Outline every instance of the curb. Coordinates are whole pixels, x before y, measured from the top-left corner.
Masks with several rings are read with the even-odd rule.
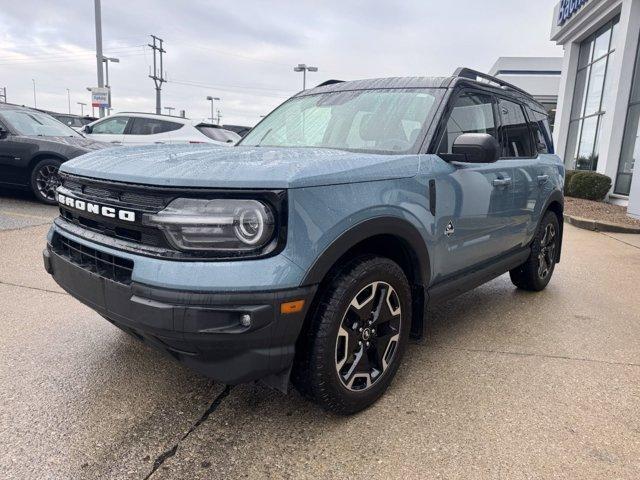
[[[613,223],[593,220],[591,219],[564,214],[564,219],[570,224],[579,228],[595,231],[618,233],[623,233],[640,234],[640,227],[629,226]]]

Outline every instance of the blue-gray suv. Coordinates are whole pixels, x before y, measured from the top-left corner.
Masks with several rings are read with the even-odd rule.
[[[258,380],[285,392],[292,382],[302,393],[329,410],[345,414],[364,409],[382,395],[395,376],[409,337],[423,334],[428,306],[467,291],[508,271],[516,287],[537,292],[546,287],[561,256],[564,166],[554,152],[546,110],[525,91],[468,68],[446,78],[395,78],[342,82],[333,80],[293,96],[260,122],[237,146],[229,149],[198,145],[152,146],[103,150],[87,154],[62,165],[57,199],[61,210],[50,231],[44,255],[45,268],[64,289],[124,331],[217,381],[233,384]]]

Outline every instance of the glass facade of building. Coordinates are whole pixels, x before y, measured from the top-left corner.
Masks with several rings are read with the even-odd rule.
[[[622,149],[618,166],[618,171],[614,190],[614,194],[629,195],[633,170],[635,161],[640,155],[640,45],[638,45],[636,57],[634,75],[624,133]]]
[[[573,97],[565,157],[566,166],[571,169],[596,170],[598,162],[598,145],[602,122],[608,106],[611,102],[609,95],[612,90],[610,86],[611,78],[607,73],[615,54],[615,38],[619,17],[610,21],[595,33],[581,43],[575,87]]]

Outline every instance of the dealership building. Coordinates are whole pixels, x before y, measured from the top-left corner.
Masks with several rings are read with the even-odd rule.
[[[640,173],[634,177],[633,172],[636,158],[640,157],[640,0],[563,0],[555,6],[551,35],[551,40],[564,48],[554,134],[557,153],[563,157],[567,168],[598,171],[612,178],[613,186],[610,199],[616,203],[627,204],[629,213],[640,217]]]

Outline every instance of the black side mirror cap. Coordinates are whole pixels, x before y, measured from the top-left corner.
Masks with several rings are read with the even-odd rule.
[[[458,136],[453,143],[451,155],[442,155],[443,159],[450,161],[455,161],[467,163],[494,163],[500,158],[500,144],[493,136],[483,133],[466,133]]]
[[[85,125],[82,130],[85,133],[91,134],[92,132],[92,127],[89,125]]]
[[[0,126],[0,139],[4,139],[5,138],[9,135],[9,133],[4,127]]]

